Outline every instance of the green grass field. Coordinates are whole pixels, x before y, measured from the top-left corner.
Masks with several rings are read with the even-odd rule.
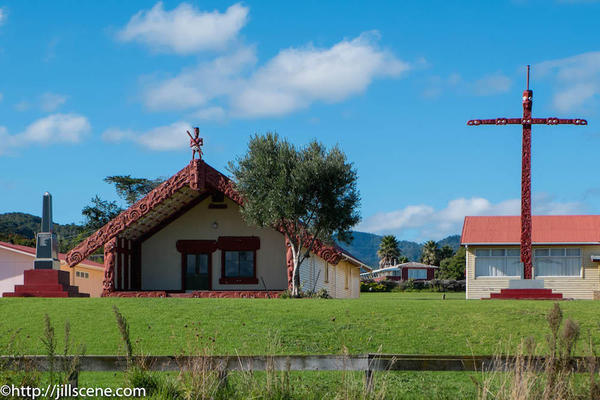
[[[367,293],[354,300],[280,299],[138,299],[122,298],[76,299],[0,299],[0,331],[20,329],[24,352],[32,354],[43,354],[39,338],[42,334],[44,313],[49,315],[60,337],[66,320],[70,321],[73,339],[86,345],[87,354],[120,354],[121,344],[112,308],[115,304],[130,322],[132,339],[138,341],[138,349],[149,354],[177,354],[198,341],[207,345],[217,354],[339,354],[344,346],[353,354],[372,352],[423,354],[491,354],[498,350],[498,343],[515,343],[529,335],[543,341],[548,332],[545,316],[553,303],[546,301],[465,301],[462,293],[449,293],[446,300],[441,300],[441,293]],[[583,333],[590,332],[593,337],[600,339],[600,302],[586,301],[566,301],[560,303],[566,318],[571,318],[580,324]],[[1,334],[0,343],[8,341],[8,335]]]
[[[19,329],[20,353],[45,354],[40,340],[44,327],[44,314],[48,313],[56,330],[60,350],[65,322],[70,321],[72,340],[86,346],[86,354],[124,354],[112,308],[115,304],[129,321],[132,339],[138,352],[149,354],[178,354],[195,350],[219,354],[340,354],[345,347],[350,354],[373,352],[425,354],[491,354],[514,349],[522,338],[532,336],[542,343],[549,331],[545,318],[553,303],[549,301],[465,301],[463,293],[449,293],[443,301],[441,293],[412,292],[408,293],[363,293],[360,299],[353,300],[287,299],[127,299],[111,298],[89,299],[0,299],[0,349],[8,342],[12,332]],[[477,389],[470,379],[478,373],[381,372],[378,379],[390,388],[385,398],[412,399],[474,398]],[[304,372],[289,375],[297,398],[334,397],[342,375],[334,372]],[[589,333],[597,342],[600,338],[600,302],[586,301],[565,301],[560,303],[565,318],[570,318],[580,323],[583,338]],[[81,373],[80,385],[118,387],[123,381],[122,373]],[[359,386],[363,375],[359,373],[351,376]]]

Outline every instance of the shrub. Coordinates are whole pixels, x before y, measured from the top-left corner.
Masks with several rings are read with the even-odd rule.
[[[377,282],[373,280],[364,280],[366,281],[361,281],[360,286],[360,292],[389,292],[393,290],[398,285],[396,281],[389,280],[385,280]]]
[[[399,282],[394,291],[420,291],[443,292],[456,292],[465,291],[466,287],[466,281],[462,280],[458,281],[454,280],[439,280],[435,279],[428,281],[420,281],[408,280]]]

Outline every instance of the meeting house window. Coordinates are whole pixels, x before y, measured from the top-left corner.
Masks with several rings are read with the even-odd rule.
[[[520,261],[520,251],[518,248],[510,249],[476,249],[475,254],[475,277],[521,277],[523,269],[522,264]]]
[[[226,278],[250,278],[255,276],[255,251],[224,251],[224,270]]]
[[[534,270],[536,276],[581,276],[582,261],[580,248],[539,248],[534,250]]]

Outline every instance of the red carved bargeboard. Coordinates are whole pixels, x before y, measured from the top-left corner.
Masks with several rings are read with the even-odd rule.
[[[109,297],[135,297],[140,298],[144,297],[149,298],[163,298],[167,297],[190,298],[278,298],[282,292],[280,291],[247,291],[233,290],[231,291],[198,291],[183,293],[178,293],[163,291],[114,291],[105,295]]]
[[[130,226],[149,213],[164,201],[172,196],[183,187],[188,186],[193,190],[200,192],[207,190],[215,190],[223,194],[239,205],[243,205],[243,199],[235,188],[233,183],[230,179],[213,168],[202,160],[194,159],[188,165],[170,178],[154,189],[143,198],[124,211],[82,242],[68,253],[66,259],[69,266],[73,267],[92,254],[100,247],[105,246],[105,273],[103,285],[103,296],[108,295],[115,290],[114,281],[114,273],[116,253],[116,237]],[[313,252],[329,263],[336,265],[341,258],[341,251],[334,246],[327,245],[319,240],[314,240]],[[145,292],[118,292],[122,293],[147,293]],[[162,293],[160,292],[147,292],[151,293]]]

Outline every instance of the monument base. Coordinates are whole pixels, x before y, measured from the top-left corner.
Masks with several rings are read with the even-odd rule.
[[[84,293],[80,293],[78,287],[70,285],[70,276],[69,272],[65,271],[49,269],[33,269],[24,271],[24,285],[15,285],[14,292],[6,293],[3,294],[4,297],[89,297],[89,294]]]
[[[543,279],[520,279],[518,280],[509,280],[509,288],[501,289],[500,292],[491,293],[489,299],[518,299],[541,300],[558,300],[563,299],[563,295],[560,293],[556,293],[551,289],[545,288]]]

